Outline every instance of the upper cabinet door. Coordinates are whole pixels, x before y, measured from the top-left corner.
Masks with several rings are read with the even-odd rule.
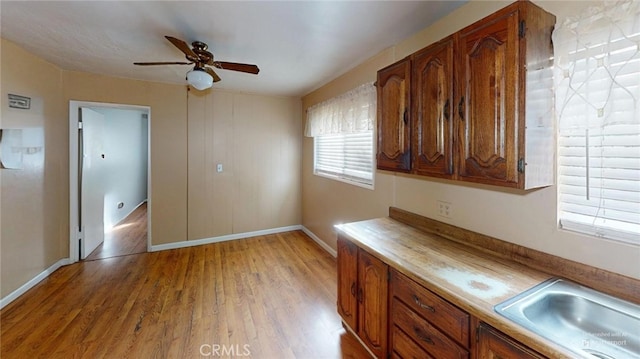
[[[520,88],[519,75],[520,69],[518,11],[508,12],[500,12],[459,32],[457,47],[458,62],[456,72],[457,78],[456,113],[458,124],[458,171],[459,179],[469,181],[505,186],[517,187],[519,183],[518,169],[519,153],[519,94]]]
[[[377,131],[378,135],[377,152],[377,169],[409,172],[411,168],[410,147],[410,80],[411,64],[410,59],[406,59],[378,71],[377,84]]]
[[[412,138],[413,172],[424,175],[447,178],[452,178],[453,174],[453,121],[452,117],[454,104],[453,91],[453,38],[449,37],[414,54],[413,61],[412,84],[413,88],[412,109],[413,129]]]

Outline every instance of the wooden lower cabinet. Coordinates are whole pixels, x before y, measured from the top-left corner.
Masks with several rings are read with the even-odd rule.
[[[339,234],[337,246],[338,288],[337,307],[345,326],[354,333],[376,358],[429,359],[544,359],[545,357],[477,319],[372,255]]]
[[[485,323],[481,323],[478,328],[478,336],[477,359],[544,359],[545,357],[493,328]]]
[[[338,238],[337,247],[337,260],[338,286],[337,290],[338,298],[337,302],[338,312],[341,316],[344,323],[354,330],[357,330],[357,313],[358,309],[357,294],[358,289],[357,264],[358,247],[351,242]]]
[[[344,322],[360,339],[377,358],[387,358],[387,344],[388,332],[387,328],[388,284],[388,266],[384,263],[356,246],[351,242],[339,236],[338,241],[338,311]]]
[[[395,356],[401,358],[415,358],[462,359],[470,359],[469,340],[469,334],[470,316],[466,313],[398,271],[391,268],[389,292],[390,292],[390,326],[392,326],[390,338],[390,348]],[[417,350],[422,354],[416,356]]]

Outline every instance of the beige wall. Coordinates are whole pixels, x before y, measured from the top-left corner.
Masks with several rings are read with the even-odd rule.
[[[68,254],[68,153],[66,115],[62,94],[61,78],[62,74],[60,69],[24,51],[10,42],[1,39],[1,85],[2,107],[0,111],[0,129],[17,128],[41,129],[43,136],[42,141],[44,145],[41,151],[23,155],[23,169],[0,169],[1,226],[0,233],[0,294],[2,298]],[[31,110],[9,109],[7,99],[8,92],[32,98]],[[62,247],[66,241],[66,250]]]
[[[464,184],[381,171],[377,171],[375,179],[375,190],[368,190],[313,175],[313,139],[303,138],[303,174],[302,223],[335,249],[335,235],[332,226],[338,223],[387,215],[387,206],[396,206],[435,219],[518,244],[636,278],[640,278],[640,248],[616,242],[559,230],[557,226],[557,187],[553,186],[525,193],[481,185]],[[417,34],[386,50],[321,88],[303,97],[303,110],[316,103],[344,92],[365,82],[375,80],[376,70],[392,63],[462,28],[511,2],[472,1]],[[585,7],[586,3],[567,1],[544,1],[535,2],[559,18],[576,13]],[[453,206],[453,217],[449,219],[438,216],[436,210],[436,200],[451,202]]]
[[[39,127],[44,129],[45,148],[41,156],[28,157],[23,170],[0,170],[0,219],[1,223],[0,252],[1,268],[0,297],[6,296],[61,259],[69,256],[69,158],[68,112],[70,100],[151,106],[151,187],[152,239],[154,245],[300,224],[301,107],[299,98],[263,96],[210,90],[188,97],[186,86],[147,82],[62,70],[25,51],[11,42],[1,39],[2,103],[1,128],[22,127]],[[8,109],[5,93],[14,93],[32,97],[37,111],[28,112]],[[226,170],[218,176],[212,163],[221,160]]]

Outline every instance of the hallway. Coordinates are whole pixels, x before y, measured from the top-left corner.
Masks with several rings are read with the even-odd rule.
[[[143,253],[147,251],[147,201],[139,206],[128,216],[115,226],[109,233],[105,233],[105,241],[96,248],[84,261],[89,261],[132,254]]]

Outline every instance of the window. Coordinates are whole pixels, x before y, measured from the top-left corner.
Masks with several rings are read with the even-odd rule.
[[[584,14],[559,23],[554,34],[555,59],[556,107],[558,122],[558,167],[559,221],[562,228],[607,238],[640,244],[640,106],[640,3],[632,1],[604,2],[599,7],[588,9]]]
[[[373,150],[372,146],[373,140],[373,131],[355,133],[322,135],[314,137],[314,151],[315,155],[314,166],[314,173],[320,175],[371,186],[373,183]]]
[[[314,138],[314,174],[323,176],[370,188],[373,187],[374,160],[373,147],[373,124],[375,120],[376,102],[376,90],[372,84],[366,84],[344,94],[313,106],[309,108],[305,135]]]

